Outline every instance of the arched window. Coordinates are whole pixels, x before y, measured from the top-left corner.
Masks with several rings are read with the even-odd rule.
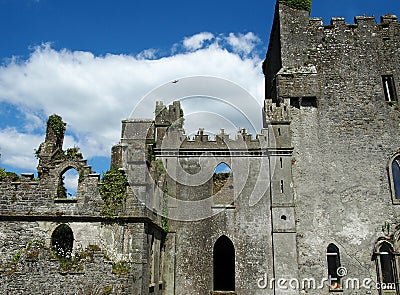
[[[400,154],[397,154],[389,160],[388,166],[388,170],[390,186],[392,201],[395,204],[400,204]]]
[[[70,168],[67,170],[61,175],[57,192],[57,198],[75,198],[77,193],[78,187],[79,174],[77,170],[73,168]]]
[[[393,251],[392,246],[388,242],[384,241],[378,246],[376,255],[377,269],[378,281],[388,286],[393,284],[393,288],[397,280],[396,277],[396,269]]]
[[[51,239],[52,247],[58,257],[70,258],[72,253],[74,239],[72,230],[69,226],[65,224],[61,224],[53,231]]]
[[[331,288],[336,289],[341,288],[341,276],[337,273],[340,273],[340,269],[341,265],[340,260],[340,255],[338,247],[334,244],[332,243],[328,245],[326,256],[327,254],[328,273],[328,277],[330,285]]]
[[[213,178],[213,184],[212,193],[214,196],[214,204],[225,205],[232,205],[234,201],[234,197],[233,176],[232,171],[229,165],[221,161],[216,167],[214,171]]]
[[[213,253],[213,262],[214,291],[235,291],[235,252],[233,244],[231,240],[223,234],[216,242],[214,246]]]

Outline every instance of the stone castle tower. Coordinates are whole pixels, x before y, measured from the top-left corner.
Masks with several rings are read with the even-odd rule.
[[[39,162],[37,180],[30,174],[24,174],[17,180],[4,177],[0,180],[0,289],[3,294],[191,294],[328,294],[333,291],[348,294],[400,294],[400,211],[400,139],[398,135],[400,112],[396,91],[400,75],[400,26],[395,15],[383,15],[378,25],[372,17],[355,17],[355,24],[346,24],[342,18],[333,18],[328,26],[317,18],[310,18],[307,9],[292,6],[295,1],[281,1],[276,4],[274,22],[263,70],[265,77],[265,103],[262,111],[263,129],[254,137],[243,130],[233,139],[222,130],[212,140],[201,128],[193,139],[184,134],[182,112],[179,101],[168,106],[157,102],[154,120],[134,118],[122,121],[121,141],[112,148],[111,170],[102,178],[93,172],[77,149],[62,150],[65,126],[60,117],[54,115],[49,118],[45,140],[36,152]],[[69,199],[63,189],[63,174],[71,169],[77,171],[79,178],[77,195]],[[231,168],[229,173],[215,174],[216,167],[222,163]]]

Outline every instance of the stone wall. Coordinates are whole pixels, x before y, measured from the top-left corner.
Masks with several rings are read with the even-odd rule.
[[[333,18],[330,25],[323,25],[321,19],[309,19],[308,15],[279,4],[277,10],[280,16],[281,56],[276,55],[269,58],[281,58],[282,68],[276,74],[277,100],[290,106],[291,121],[290,125],[293,149],[292,168],[295,198],[297,242],[300,279],[313,277],[318,281],[328,277],[326,250],[329,244],[334,243],[340,250],[341,265],[348,269],[348,278],[377,280],[375,261],[371,261],[377,239],[389,239],[398,224],[399,213],[392,201],[387,170],[388,161],[400,148],[399,132],[400,114],[397,102],[387,102],[383,93],[382,75],[392,74],[397,85],[400,78],[400,67],[398,62],[400,57],[400,26],[395,16],[381,16],[381,23],[375,25],[373,17],[355,17],[355,24],[346,24],[342,18]],[[330,289],[326,286],[321,290],[308,290],[309,294],[326,294]],[[365,290],[344,290],[342,294],[365,294]],[[391,232],[385,234],[381,228],[386,223],[390,224]],[[313,68],[312,74],[305,73],[304,68]],[[273,75],[265,71],[267,79],[273,79]],[[370,294],[379,294],[376,289]]]
[[[80,154],[72,154],[60,149],[62,145],[63,133],[59,139],[48,125],[46,141],[41,144],[36,154],[39,158],[39,177],[35,180],[32,174],[24,174],[16,181],[5,177],[0,183],[0,293],[5,294],[105,294],[161,294],[164,285],[161,267],[165,235],[159,225],[152,221],[158,219],[142,205],[131,187],[126,187],[126,198],[114,216],[103,216],[104,201],[99,189],[102,184],[98,174],[94,174]],[[60,225],[68,227],[72,231],[70,255],[59,255],[54,249],[54,234]],[[63,173],[70,169],[75,169],[79,175],[78,187],[76,196],[72,197],[59,193],[63,180]]]

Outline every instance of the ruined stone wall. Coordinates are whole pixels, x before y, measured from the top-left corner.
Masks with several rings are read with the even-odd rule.
[[[226,236],[232,241],[235,251],[235,291],[239,294],[272,294],[273,289],[260,290],[257,285],[258,280],[266,274],[272,278],[273,269],[271,209],[269,183],[269,171],[271,164],[268,152],[269,147],[275,149],[275,139],[269,141],[272,130],[265,129],[255,138],[243,131],[239,132],[236,138],[231,138],[222,132],[212,140],[200,129],[193,139],[187,138],[183,131],[171,129],[157,140],[154,150],[157,159],[162,161],[165,170],[168,201],[169,232],[166,241],[164,277],[166,278],[165,294],[208,294],[214,290],[213,268],[214,260],[214,245],[221,236]],[[218,163],[226,163],[232,170],[232,174],[220,191],[213,195],[213,174]],[[161,127],[156,126],[156,134],[160,134],[157,129]]]
[[[193,204],[192,216],[177,215],[182,221],[170,220],[169,247],[176,249],[174,255],[168,263],[175,266],[173,272],[174,280],[167,282],[167,294],[208,294],[213,288],[213,248],[218,238],[224,235],[232,240],[235,250],[235,286],[237,294],[261,294],[257,285],[258,279],[263,277],[266,272],[272,278],[273,265],[272,260],[271,222],[269,190],[254,187],[260,174],[260,158],[255,157],[249,160],[249,175],[243,188],[232,204],[213,204],[211,184],[206,190],[204,186],[192,187],[178,185],[178,198],[190,200],[193,195],[197,198],[208,199],[201,208]],[[196,220],[184,220],[183,217],[196,218],[200,211],[210,216]],[[233,178],[247,175],[239,170],[232,168]],[[270,294],[271,290],[262,290],[263,294]],[[226,158],[217,158],[217,162],[226,161]],[[255,203],[250,197],[260,198]],[[176,211],[183,210],[177,206]],[[212,172],[209,176],[212,182]],[[187,195],[189,188],[191,196]],[[175,206],[170,201],[169,206]],[[238,184],[233,181],[234,186]]]
[[[103,202],[98,189],[99,179],[99,174],[88,173],[82,179],[78,186],[78,193],[76,198],[57,198],[57,188],[59,184],[60,178],[64,171],[60,168],[71,167],[75,167],[80,170],[74,163],[64,163],[52,170],[50,176],[39,179],[33,179],[33,174],[22,177],[20,181],[14,181],[6,180],[0,183],[0,214],[5,215],[58,216],[66,215],[91,216],[99,216],[102,209]]]
[[[157,217],[141,203],[136,191],[131,187],[126,187],[126,197],[111,216],[104,215],[105,203],[100,192],[100,175],[94,173],[76,149],[64,151],[61,148],[65,124],[57,138],[51,130],[51,124],[48,124],[46,141],[42,143],[36,153],[39,159],[38,179],[34,179],[33,174],[24,174],[17,180],[6,178],[0,182],[0,293],[5,294],[116,294],[161,294],[164,286],[161,267],[165,236],[159,224],[153,223],[153,219],[157,221]],[[71,244],[71,253],[65,256],[58,255],[54,249],[54,234],[60,225],[69,227],[73,236],[68,238]],[[79,174],[77,193],[75,197],[68,197],[61,189],[63,182],[63,174],[73,167]],[[120,147],[115,153],[122,158],[122,151]]]
[[[107,289],[112,294],[141,294],[142,260],[145,253],[136,251],[142,247],[143,241],[143,224],[127,224],[120,226],[113,224],[78,222],[67,222],[74,234],[74,242],[73,255],[75,262],[68,265],[60,260],[51,249],[51,233],[61,223],[57,221],[1,221],[0,226],[0,276],[1,280],[0,289],[3,294],[52,294],[56,293],[69,294],[103,294]],[[129,268],[123,271],[113,267],[113,263],[124,261]]]

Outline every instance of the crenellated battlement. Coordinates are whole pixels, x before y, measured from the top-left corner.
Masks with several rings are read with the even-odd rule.
[[[313,18],[309,18],[309,29],[314,30],[321,31],[319,30],[328,31],[334,29],[340,29],[346,31],[355,31],[363,29],[368,29],[372,30],[381,31],[385,28],[396,28],[399,24],[397,15],[388,14],[380,16],[380,23],[375,23],[375,16],[354,16],[354,23],[350,24],[345,22],[345,19],[342,17],[332,17],[329,24],[324,24],[322,18],[317,17]]]
[[[170,106],[166,107],[161,100],[156,102],[155,113],[155,122],[156,126],[167,126],[172,125],[181,126],[182,124],[180,118],[183,117],[183,113],[179,101],[174,101]]]
[[[287,99],[281,99],[283,100],[279,103],[275,103],[272,99],[266,99],[264,102],[264,124],[266,124],[264,127],[268,124],[279,122],[289,122],[290,120],[290,100],[286,98]]]
[[[242,150],[247,149],[258,149],[262,146],[266,147],[268,140],[268,133],[266,129],[263,129],[261,134],[256,135],[255,137],[251,134],[247,133],[247,129],[243,129],[237,132],[235,138],[231,138],[230,134],[225,133],[225,129],[221,129],[219,133],[213,138],[205,132],[203,128],[199,128],[198,133],[191,137],[186,135],[182,129],[171,129],[165,134],[161,142],[155,145],[154,149],[157,155],[166,151],[181,151],[185,150],[187,152],[199,150],[223,150],[238,149]]]

